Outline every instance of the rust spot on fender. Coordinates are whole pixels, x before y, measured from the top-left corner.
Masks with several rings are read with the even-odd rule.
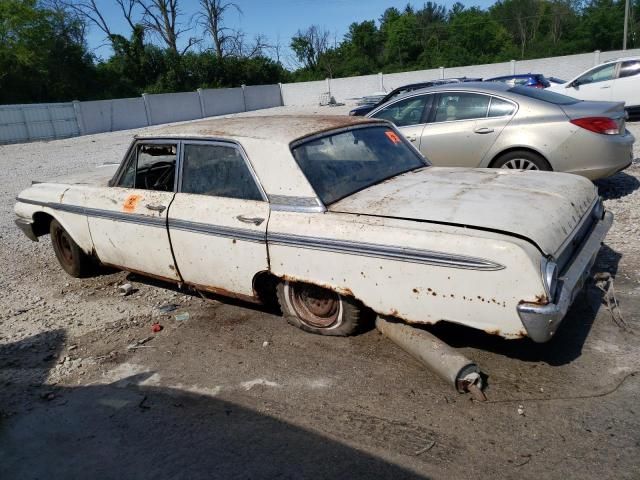
[[[285,274],[283,275],[278,275],[281,279],[292,282],[299,282],[306,283],[331,290],[339,294],[356,298],[351,289],[347,287],[339,287],[327,284],[311,281],[293,276]]]
[[[547,298],[546,294],[540,294],[535,296],[535,301],[531,303],[538,303],[536,304],[544,305],[549,303],[548,296]]]

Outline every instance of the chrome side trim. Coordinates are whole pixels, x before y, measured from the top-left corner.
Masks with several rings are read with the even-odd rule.
[[[154,227],[167,228],[167,217],[156,217],[105,210],[68,205],[50,202],[44,202],[17,198],[16,200],[20,202],[40,206],[47,207],[55,210],[84,215],[96,218],[100,218]],[[266,243],[266,236],[265,232],[219,226],[195,222],[181,220],[169,219],[169,227],[190,232],[207,234],[224,237],[253,242]]]
[[[246,241],[260,243],[266,243],[266,233],[263,231],[256,231],[244,229],[239,229],[208,224],[174,219],[169,219],[169,228],[195,233],[206,234],[222,237],[231,238]]]
[[[64,212],[85,215],[91,217],[100,218],[155,227],[166,228],[166,217],[155,217],[137,214],[131,214],[99,209],[78,206],[51,202],[44,202],[18,198],[16,200],[20,202],[45,207]]]
[[[303,197],[283,195],[269,195],[268,197],[270,204],[272,210],[277,211],[308,212],[312,213],[317,212],[321,213],[326,211],[326,209],[319,201],[319,200],[313,197]]]
[[[267,241],[269,245],[275,245],[299,247],[308,249],[328,251],[414,263],[465,269],[491,271],[505,269],[503,265],[484,259],[411,248],[396,247],[392,246],[359,242],[318,238],[277,233],[267,233]]]
[[[604,216],[594,227],[587,237],[580,250],[559,280],[559,288],[558,300],[554,303],[543,304],[523,302],[517,306],[517,312],[530,338],[534,341],[540,343],[545,342],[551,339],[589,275],[603,241],[613,222],[613,216],[611,212],[605,212]]]

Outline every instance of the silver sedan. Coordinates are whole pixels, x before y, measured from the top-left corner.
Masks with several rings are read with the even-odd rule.
[[[593,179],[609,176],[631,165],[634,137],[625,128],[624,103],[589,101],[583,101],[544,90],[521,86],[512,87],[497,83],[479,82],[434,87],[411,92],[373,110],[367,117],[387,119],[395,123],[403,134],[436,166],[483,167],[557,171],[574,173]]]

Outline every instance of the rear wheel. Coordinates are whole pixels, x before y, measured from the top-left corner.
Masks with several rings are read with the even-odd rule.
[[[277,286],[277,295],[283,314],[289,323],[305,331],[321,335],[344,336],[352,335],[357,332],[367,311],[365,307],[355,299],[341,295],[329,289],[301,282],[284,281]]]
[[[53,249],[58,260],[63,269],[72,277],[83,277],[89,275],[93,267],[93,263],[88,255],[81,250],[65,229],[61,226],[57,220],[52,220],[50,224],[50,233]]]
[[[552,168],[544,158],[536,153],[524,150],[518,150],[509,152],[498,157],[491,167],[496,168],[528,170],[534,170],[551,171]]]

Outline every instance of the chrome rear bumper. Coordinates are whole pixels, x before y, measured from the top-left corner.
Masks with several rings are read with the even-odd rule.
[[[557,299],[555,303],[542,304],[528,303],[522,303],[517,306],[518,313],[529,337],[535,342],[542,343],[551,339],[575,298],[582,288],[594,263],[602,242],[611,226],[613,221],[613,216],[611,212],[605,212],[604,216],[595,226],[568,268],[559,280]]]

